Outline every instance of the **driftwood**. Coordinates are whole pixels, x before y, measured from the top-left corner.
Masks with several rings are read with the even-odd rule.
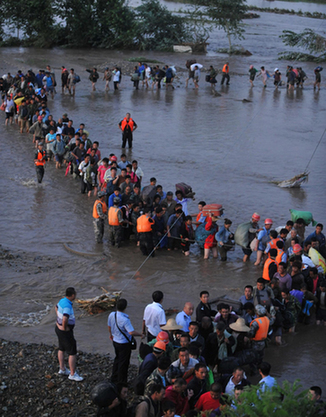
[[[108,292],[103,288],[100,288],[105,292],[101,295],[90,299],[82,300],[80,299],[76,300],[80,308],[84,309],[86,312],[86,314],[94,315],[95,314],[99,314],[108,310],[115,309],[117,301],[118,301],[121,295],[121,291],[113,292],[112,293]]]
[[[288,180],[280,181],[273,181],[271,182],[282,188],[299,188],[303,183],[308,182],[308,180],[309,172],[306,172],[299,174]]]

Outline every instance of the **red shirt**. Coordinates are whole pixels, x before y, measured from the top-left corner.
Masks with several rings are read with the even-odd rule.
[[[204,244],[204,248],[206,249],[210,249],[217,246],[217,242],[215,238],[215,232],[214,234],[210,234],[206,239]],[[209,231],[213,228],[213,224],[212,219],[211,217],[207,217],[207,220],[205,226],[205,230]]]
[[[201,411],[214,410],[220,407],[220,404],[219,399],[212,399],[210,392],[208,392],[203,394],[202,394],[198,400],[195,406],[195,409],[197,409]]]
[[[165,392],[165,399],[171,401],[175,404],[176,408],[176,414],[181,415],[186,413],[189,409],[188,398],[183,396],[175,391],[174,391],[172,386],[168,386]]]

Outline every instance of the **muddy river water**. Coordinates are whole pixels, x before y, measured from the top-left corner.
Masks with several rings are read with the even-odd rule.
[[[271,70],[278,66],[283,74],[288,63],[277,61],[277,53],[285,49],[278,37],[283,29],[297,30],[303,27],[325,27],[324,21],[291,16],[261,13],[261,18],[249,21],[244,46],[254,54],[250,57],[230,57],[231,86],[215,88],[222,96],[213,95],[202,74],[199,91],[184,88],[185,76],[180,70],[175,91],[133,90],[128,73],[124,75],[120,91],[104,94],[104,81],[98,81],[98,90],[92,94],[85,68],[95,65],[100,68],[140,55],[183,68],[186,56],[175,54],[82,50],[48,50],[5,48],[0,50],[0,72],[41,68],[50,63],[59,78],[61,65],[74,68],[83,80],[78,86],[75,100],[59,92],[48,104],[56,120],[66,111],[76,126],[84,122],[92,140],[98,140],[103,157],[112,152],[120,156],[121,139],[117,124],[128,110],[139,126],[134,136],[134,148],[128,154],[128,159],[137,159],[144,172],[144,186],[153,175],[166,190],[174,191],[176,182],[184,181],[191,184],[196,194],[196,201],[189,201],[189,212],[196,212],[198,200],[223,204],[226,216],[233,221],[232,229],[249,218],[257,210],[262,218],[271,217],[276,226],[283,225],[290,217],[289,209],[310,210],[317,221],[325,223],[325,139],[321,142],[309,166],[309,182],[300,189],[281,189],[270,182],[276,179],[289,179],[305,169],[325,129],[326,103],[323,89],[319,92],[313,91],[313,63],[302,64],[308,76],[304,89],[288,93],[284,87],[275,92],[271,80],[265,90],[259,78],[251,90],[247,74],[249,64],[264,65]],[[129,300],[128,312],[136,329],[140,330],[143,309],[151,300],[151,292],[160,288],[165,294],[164,307],[182,309],[185,300],[198,304],[198,293],[208,288],[213,298],[226,294],[235,300],[241,295],[244,285],[254,283],[262,271],[251,263],[242,265],[242,251],[238,248],[230,254],[227,264],[213,259],[204,262],[200,251],[194,247],[188,259],[177,253],[159,252],[155,258],[149,260],[131,280],[144,259],[133,243],[118,250],[104,245],[103,250],[95,245],[91,213],[94,200],[80,194],[79,183],[48,165],[42,186],[36,183],[31,137],[1,123],[0,132],[2,151],[0,169],[1,244],[22,258],[18,261],[2,261],[0,295],[1,337],[19,341],[55,343],[53,306],[69,285],[75,286],[81,299],[101,294],[101,287],[111,290],[123,290],[123,296]],[[313,325],[299,327],[297,335],[285,336],[288,346],[282,349],[271,345],[266,352],[266,358],[271,362],[274,375],[280,380],[301,378],[305,388],[316,383],[326,390],[324,378],[326,367],[323,353],[326,339],[326,329]],[[96,317],[84,317],[77,320],[76,333],[79,348],[90,352],[113,353],[106,326],[107,313]],[[211,37],[208,56],[195,56],[207,69],[210,64],[221,69],[227,57],[214,52],[225,40],[217,30]],[[9,325],[15,320],[35,312],[41,324],[27,327]],[[63,246],[64,241],[81,252],[98,253],[98,257],[79,257],[66,252]]]

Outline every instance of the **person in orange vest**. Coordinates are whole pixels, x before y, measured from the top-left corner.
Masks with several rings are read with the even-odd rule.
[[[192,223],[197,226],[206,221],[206,216],[203,215],[203,209],[206,204],[206,202],[205,201],[201,201],[198,203],[198,207],[199,213],[197,214],[192,214],[191,217],[196,217],[196,221]]]
[[[132,148],[133,135],[133,131],[135,131],[138,127],[135,121],[130,117],[130,113],[127,113],[125,118],[119,122],[119,127],[122,132],[122,148],[125,148],[128,139],[128,143],[129,149]]]
[[[270,250],[271,249],[277,249],[276,243],[282,239],[278,237],[278,232],[275,230],[271,230],[269,234],[269,238],[272,239],[267,243],[265,251],[264,250],[265,255],[269,255],[268,254]]]
[[[95,202],[93,208],[93,220],[96,242],[99,243],[99,244],[103,242],[104,228],[104,221],[108,211],[105,201],[106,192],[100,191],[97,195],[98,199]]]
[[[121,244],[122,236],[122,232],[123,214],[120,208],[119,209],[120,199],[119,197],[114,197],[113,201],[114,205],[110,208],[108,213],[109,233],[109,240],[112,246],[114,246],[116,242],[117,244],[118,249],[119,248]]]
[[[263,272],[262,276],[264,280],[269,281],[273,278],[274,274],[277,273],[278,262],[276,262],[277,250],[278,249],[270,249],[269,253],[270,257],[266,259],[265,263],[264,264]]]
[[[140,245],[140,250],[144,256],[148,256],[152,252],[154,248],[153,241],[153,236],[152,227],[155,222],[150,216],[150,209],[144,209],[144,214],[140,216],[137,220],[137,232],[139,237]],[[154,257],[155,253],[153,252],[151,256]]]
[[[252,349],[256,351],[262,359],[264,355],[265,341],[268,335],[269,328],[273,321],[273,319],[270,320],[268,316],[267,318],[268,313],[265,307],[259,304],[255,308],[255,313],[256,311],[257,318],[252,321],[250,325],[250,329],[248,333],[249,338],[251,339]]]
[[[287,255],[284,251],[284,242],[281,240],[276,243],[276,247],[277,251],[276,262],[279,264],[281,262],[287,263]]]
[[[40,142],[38,144],[37,151],[35,154],[34,161],[36,168],[38,183],[42,183],[43,178],[44,174],[44,167],[46,163],[47,157],[46,152],[43,148],[43,144],[44,143]]]
[[[223,66],[222,72],[222,76],[221,85],[223,85],[226,78],[227,81],[226,84],[227,85],[231,84],[229,83],[230,79],[229,72],[229,62],[225,62],[227,63]]]

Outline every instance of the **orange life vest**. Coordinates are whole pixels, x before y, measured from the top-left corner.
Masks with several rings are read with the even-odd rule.
[[[269,266],[273,263],[275,263],[278,267],[278,262],[275,262],[277,261],[270,258],[267,258],[264,265],[263,272],[262,276],[265,280],[270,281],[269,272]]]
[[[103,213],[106,214],[107,212],[107,207],[106,203],[101,201],[102,200],[96,200],[93,207],[93,216],[96,220],[97,218],[98,220],[99,216],[97,212],[97,205],[100,203],[102,206]]]
[[[36,167],[37,166],[44,166],[46,162],[45,160],[42,160],[43,156],[45,156],[45,152],[44,150],[42,151],[38,150],[37,159],[39,161],[35,162]]]
[[[121,127],[122,131],[124,131],[126,126],[128,125],[130,128],[131,132],[133,131],[134,127],[134,123],[132,119],[130,118],[128,122],[126,118],[124,118],[121,123]]]
[[[268,333],[270,321],[267,316],[262,316],[264,317],[259,317],[255,319],[251,322],[250,326],[254,323],[252,322],[257,322],[259,325],[259,327],[255,335],[251,340],[260,341],[266,340]]]
[[[149,218],[145,215],[141,215],[137,220],[137,232],[140,233],[151,232],[152,230],[152,225],[153,223],[150,218]]]
[[[281,238],[275,238],[277,239],[273,239],[269,242],[270,248],[271,249],[278,249],[276,243],[279,241],[281,241]]]
[[[223,67],[222,72],[227,73],[229,72],[229,67],[226,63]]]
[[[283,250],[278,248],[278,250],[277,248],[278,253],[275,260],[277,264],[278,262],[278,265],[281,261],[282,263],[282,256],[286,253]]]
[[[108,222],[110,226],[119,226],[120,224],[118,216],[118,211],[119,213],[120,209],[115,207],[110,207],[109,212],[108,218]]]

